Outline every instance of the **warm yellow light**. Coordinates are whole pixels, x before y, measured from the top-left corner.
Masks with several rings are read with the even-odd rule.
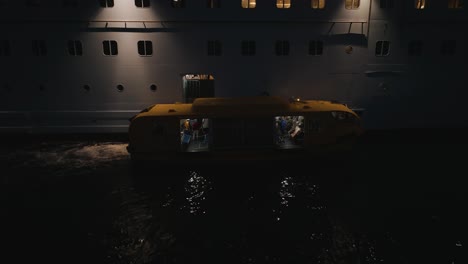
[[[241,3],[242,8],[255,8],[256,6],[256,0],[242,0]]]
[[[291,4],[290,0],[277,0],[276,3],[277,8],[290,8]]]
[[[312,8],[315,9],[324,9],[325,7],[325,0],[312,0]]]

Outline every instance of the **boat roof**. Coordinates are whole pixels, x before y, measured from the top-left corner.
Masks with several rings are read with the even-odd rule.
[[[330,101],[320,100],[300,100],[290,101],[282,97],[272,96],[252,96],[250,97],[224,97],[202,98],[196,98],[193,103],[156,104],[147,111],[139,115],[142,116],[185,116],[205,114],[237,114],[235,115],[262,113],[285,113],[306,112],[329,111],[346,111],[350,112],[352,111],[343,104]]]

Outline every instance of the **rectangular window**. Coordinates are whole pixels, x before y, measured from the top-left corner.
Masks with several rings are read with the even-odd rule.
[[[32,51],[35,56],[46,56],[47,54],[47,50],[46,45],[44,40],[33,40],[32,43]]]
[[[144,7],[150,7],[150,0],[135,0],[135,4],[136,6],[141,8]]]
[[[10,56],[11,54],[10,42],[7,40],[0,40],[0,56]]]
[[[380,8],[393,8],[394,6],[394,0],[380,0]]]
[[[221,7],[220,5],[220,1],[222,0],[207,0],[207,8],[219,8]]]
[[[143,41],[138,41],[137,45],[138,49],[138,52],[140,56],[152,56],[153,52],[152,42],[150,41],[145,41],[141,40]]]
[[[312,9],[323,9],[325,8],[325,4],[326,0],[312,0],[311,5]]]
[[[441,47],[440,51],[443,56],[451,56],[455,55],[456,49],[456,41],[454,40],[445,40],[441,43]]]
[[[114,56],[118,54],[118,46],[116,41],[112,40],[105,40],[107,41],[103,41],[103,51],[104,55],[109,56]]]
[[[415,0],[415,8],[418,9],[425,9],[426,5],[426,0]]]
[[[388,56],[389,54],[389,50],[390,42],[388,41],[377,41],[376,44],[375,55],[378,56]]]
[[[172,7],[177,8],[184,8],[185,6],[185,0],[173,0],[171,1]]]
[[[255,8],[256,6],[256,0],[241,0],[241,4],[242,8]]]
[[[413,40],[409,42],[408,51],[408,55],[411,56],[420,56],[422,55],[423,43],[421,40]]]
[[[276,3],[276,7],[279,8],[283,9],[284,8],[290,8],[291,4],[291,1],[289,0],[277,0]]]
[[[451,9],[462,9],[463,7],[463,0],[449,0],[448,3],[448,8]]]
[[[82,56],[82,45],[81,41],[77,40],[69,40],[68,43],[68,51],[71,56]]]
[[[222,46],[220,41],[217,40],[207,41],[207,55],[210,56],[221,56],[222,54]]]
[[[256,45],[255,41],[242,41],[241,44],[241,54],[245,56],[254,56],[256,52]]]
[[[285,56],[289,55],[290,47],[289,42],[285,40],[277,40],[275,44],[275,52],[277,56]]]
[[[309,55],[318,56],[322,55],[323,53],[323,42],[319,40],[311,40],[313,41],[309,41]]]
[[[358,9],[360,5],[360,0],[345,0],[345,8],[348,9]]]
[[[106,8],[113,7],[114,5],[114,0],[99,0],[100,4],[100,6]]]

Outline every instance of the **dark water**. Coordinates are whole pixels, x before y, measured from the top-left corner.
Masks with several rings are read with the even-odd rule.
[[[468,263],[466,250],[468,234],[467,229],[467,160],[464,152],[468,146],[464,131],[405,131],[398,133],[366,133],[349,156],[323,157],[306,162],[298,160],[252,162],[172,163],[149,163],[133,167],[126,151],[126,139],[116,139],[110,136],[90,137],[45,136],[7,139],[0,152],[1,164],[1,230],[2,244],[1,249],[2,263],[146,263],[450,263]]]

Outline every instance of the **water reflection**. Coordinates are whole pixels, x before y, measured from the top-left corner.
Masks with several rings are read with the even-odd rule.
[[[204,263],[211,260],[234,263],[409,263],[408,259],[418,259],[418,253],[430,251],[431,256],[437,256],[438,260],[461,263],[467,258],[462,253],[465,234],[459,231],[467,219],[461,212],[463,197],[457,198],[458,204],[438,193],[431,195],[437,208],[446,208],[446,211],[427,210],[427,214],[409,209],[391,208],[392,195],[401,195],[405,185],[400,183],[382,184],[364,181],[357,187],[345,182],[324,179],[343,179],[335,175],[351,175],[350,166],[336,166],[336,161],[310,164],[314,169],[313,174],[272,163],[260,165],[233,163],[223,167],[222,172],[215,166],[150,163],[146,166],[134,168],[130,165],[124,143],[112,142],[86,143],[40,144],[30,148],[18,149],[0,157],[14,168],[9,175],[11,180],[17,179],[16,168],[35,173],[37,168],[43,169],[16,185],[4,179],[6,197],[15,211],[9,216],[11,224],[24,218],[23,223],[38,222],[49,227],[44,233],[62,232],[66,228],[56,228],[56,224],[74,222],[75,226],[88,223],[73,234],[54,236],[75,241],[81,232],[92,233],[96,251],[107,253],[104,259],[98,263]],[[371,196],[365,192],[367,187],[390,194],[385,201],[380,194]],[[369,171],[360,166],[358,172],[374,177],[378,166]],[[52,177],[58,174],[70,176],[64,177]],[[429,250],[446,247],[442,251]],[[345,197],[346,201],[339,201],[339,197]],[[374,202],[371,197],[382,199]],[[33,207],[35,214],[28,213]],[[367,206],[363,201],[376,206]]]
[[[185,198],[188,204],[187,206],[183,207],[188,209],[189,213],[194,215],[197,214],[205,214],[207,209],[203,207],[203,203],[207,197],[209,191],[212,189],[211,182],[209,181],[198,172],[196,171],[189,171],[189,178],[185,184],[184,189],[186,194]]]

